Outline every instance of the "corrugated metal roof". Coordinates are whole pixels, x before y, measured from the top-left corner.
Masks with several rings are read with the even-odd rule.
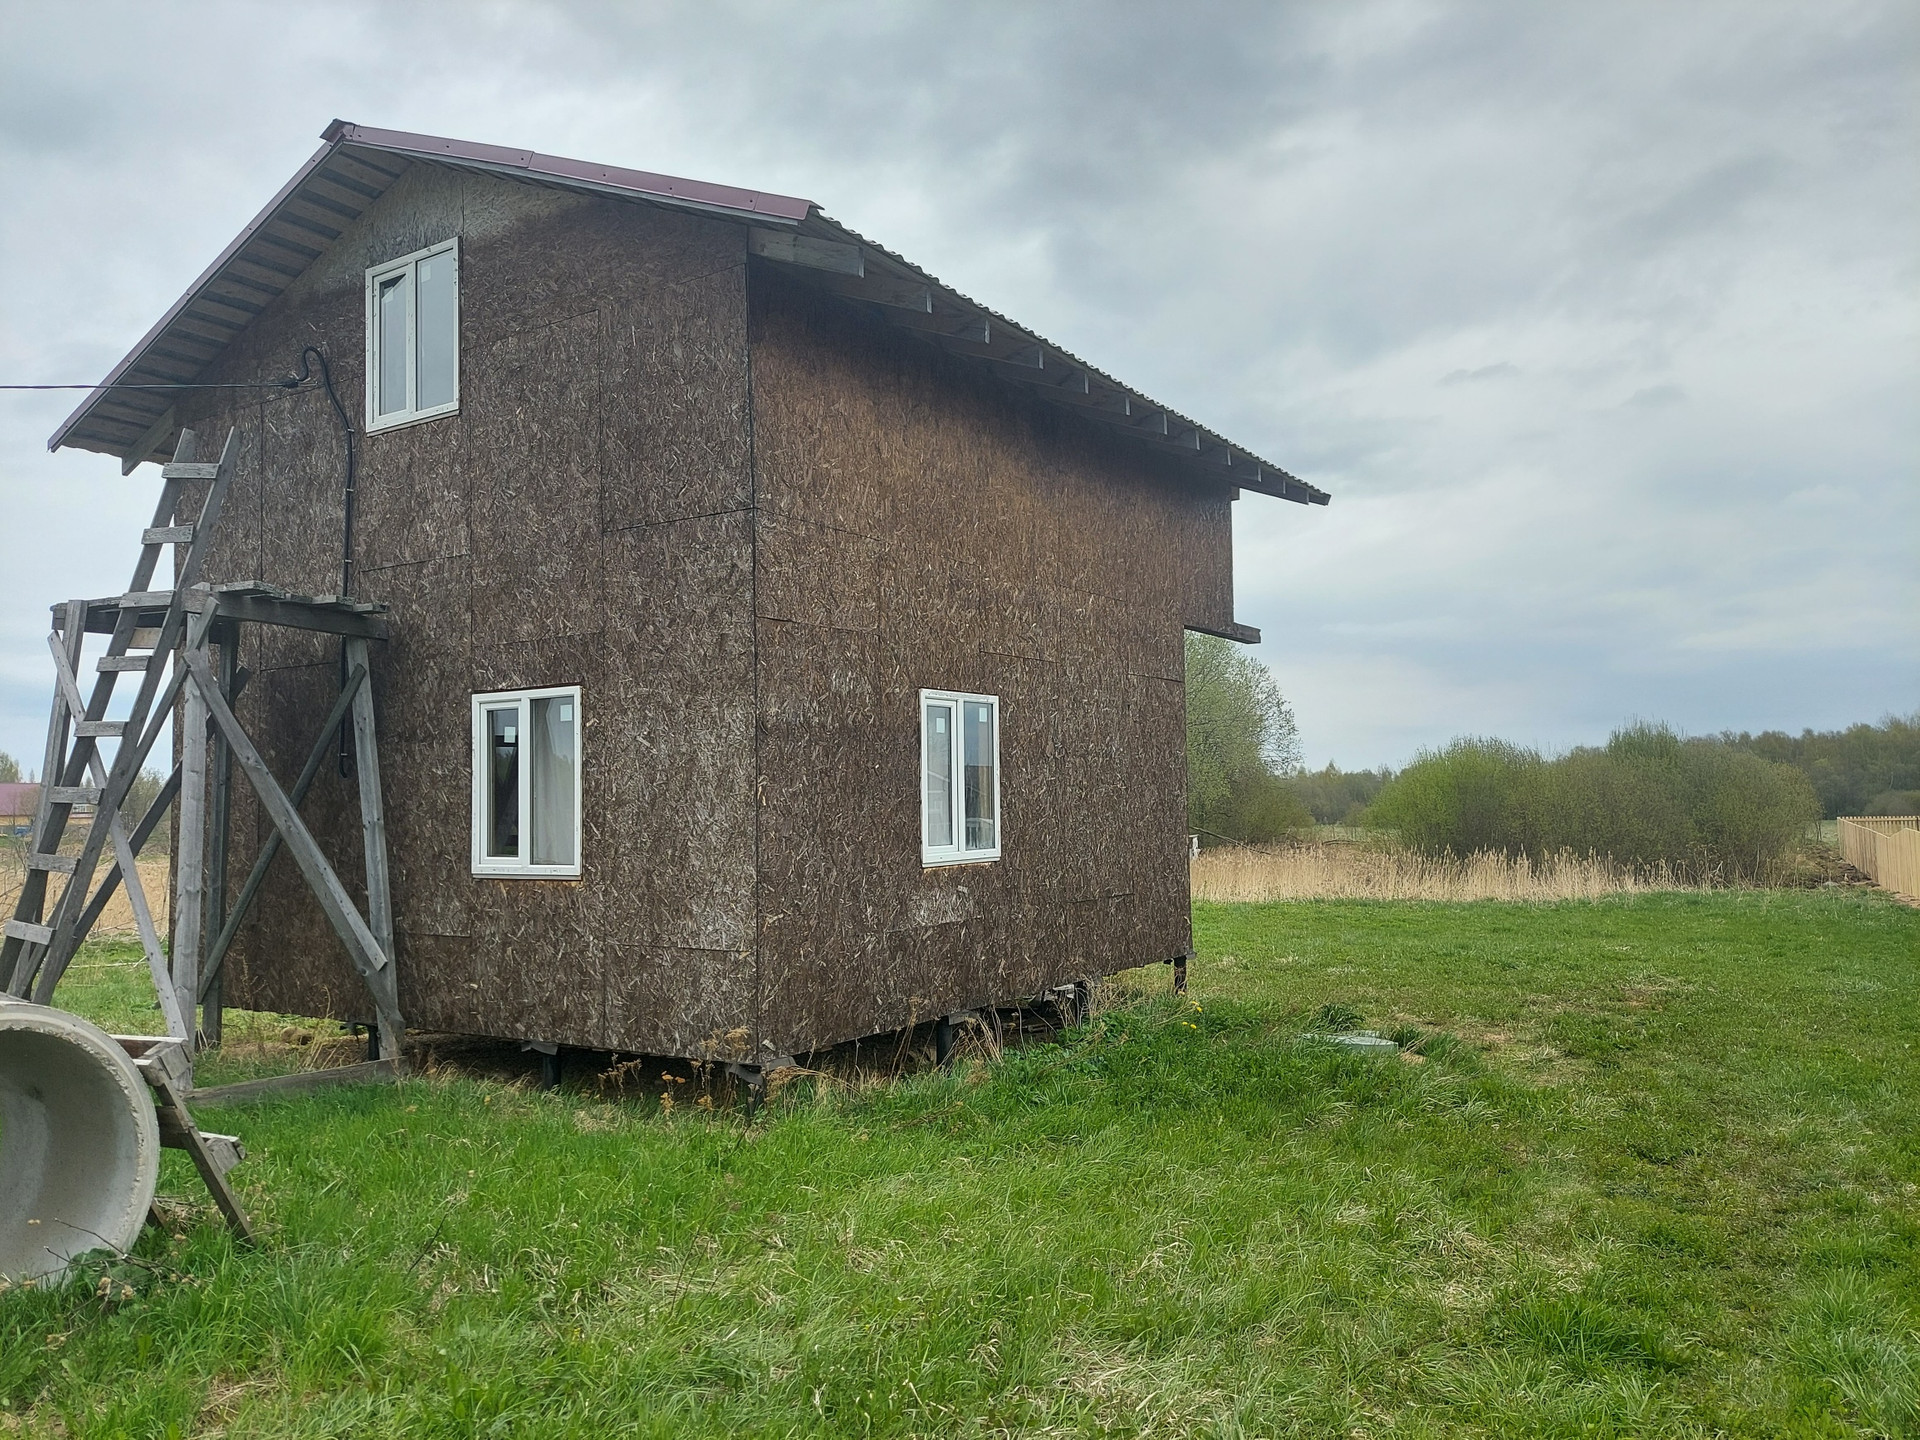
[[[1048,400],[1129,433],[1216,481],[1304,503],[1327,503],[1327,494],[1131,388],[824,215],[813,201],[446,138],[371,128],[336,120],[323,133],[323,145],[49,439],[49,449],[72,446],[121,456],[125,468],[170,451],[176,433],[170,391],[129,387],[193,382],[249,322],[299,276],[415,161],[510,175],[536,183],[727,216],[749,225],[751,251],[956,355],[969,357]]]

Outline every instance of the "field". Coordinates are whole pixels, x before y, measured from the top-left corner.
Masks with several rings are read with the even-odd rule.
[[[1191,997],[1176,1001],[1160,967],[1120,980],[1091,1024],[1052,1044],[875,1086],[799,1080],[756,1116],[701,1105],[697,1080],[602,1091],[587,1077],[553,1094],[461,1073],[202,1116],[244,1136],[254,1154],[237,1173],[269,1236],[257,1252],[233,1248],[172,1155],[165,1186],[181,1228],[64,1292],[0,1295],[0,1434],[379,1436],[745,1435],[1866,1436],[1920,1431],[1919,913],[1867,891],[1732,891],[1558,902],[1199,904]],[[101,950],[65,996],[69,1004],[138,1009],[122,951]],[[1360,1025],[1402,1041],[1398,1059],[1351,1056],[1302,1034]]]

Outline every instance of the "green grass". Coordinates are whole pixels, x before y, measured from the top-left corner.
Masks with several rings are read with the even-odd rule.
[[[1861,893],[1735,892],[1546,906],[1333,903],[1199,908],[1192,1004],[1167,997],[1162,968],[1065,1043],[864,1093],[787,1093],[759,1119],[448,1078],[315,1096],[202,1118],[248,1141],[243,1177],[268,1243],[244,1252],[206,1219],[65,1291],[0,1296],[0,1426],[83,1435],[678,1436],[685,1435],[1902,1436],[1920,1428],[1919,913]],[[1359,1059],[1296,1038],[1344,1007],[1420,1059]],[[195,1194],[177,1166],[166,1188]]]

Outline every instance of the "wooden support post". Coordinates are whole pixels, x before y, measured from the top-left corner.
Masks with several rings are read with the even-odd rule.
[[[936,1065],[944,1069],[951,1061],[953,1046],[953,1027],[952,1016],[942,1015],[936,1022],[934,1035]]]
[[[216,937],[224,928],[230,844],[232,760],[231,747],[217,728],[212,737],[210,836],[204,934]],[[222,986],[219,972],[207,974],[197,986],[203,1010],[200,1030],[206,1045],[218,1048],[223,1034]],[[237,671],[237,634],[230,632],[220,645],[219,684],[229,706],[234,702]]]
[[[181,785],[178,803],[175,896],[172,931],[171,970],[173,990],[187,1025],[186,1043],[190,1056],[197,1047],[196,1007],[200,956],[202,948],[207,856],[206,837],[208,769],[207,702],[198,685],[185,686],[181,738]],[[184,667],[188,662],[184,652],[178,662]]]
[[[366,678],[353,686],[352,709],[355,760],[361,813],[369,927],[383,952],[391,959],[395,953],[388,857],[368,646],[364,637],[349,637],[343,640],[348,671]],[[393,993],[393,1003],[380,1008],[381,1054],[398,1061],[402,1056],[403,1034],[388,1033],[388,1014],[397,1015],[397,973],[391,964],[381,974]]]

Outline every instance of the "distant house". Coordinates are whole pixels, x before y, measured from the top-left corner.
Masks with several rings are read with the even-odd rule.
[[[384,602],[392,638],[374,657],[403,1011],[410,1026],[685,1057],[791,1054],[1186,953],[1190,945],[1184,779],[1183,630],[1257,640],[1233,615],[1231,504],[1245,491],[1312,504],[1326,495],[935,280],[798,199],[337,122],[323,145],[50,441],[141,462],[168,455],[181,428],[244,439],[208,577]],[[366,1019],[367,1000],[313,900],[283,861],[228,963],[228,1004]],[[335,640],[250,626],[241,717],[285,783],[299,767],[342,678]],[[346,877],[359,863],[352,785],[327,766],[304,811]],[[110,383],[261,384],[301,370],[309,346],[327,357],[333,396],[316,387],[134,391]],[[242,793],[228,885],[236,888],[266,827]],[[335,398],[355,432],[352,492]]]
[[[29,833],[39,805],[40,785],[32,782],[0,782],[0,830],[9,835]]]

